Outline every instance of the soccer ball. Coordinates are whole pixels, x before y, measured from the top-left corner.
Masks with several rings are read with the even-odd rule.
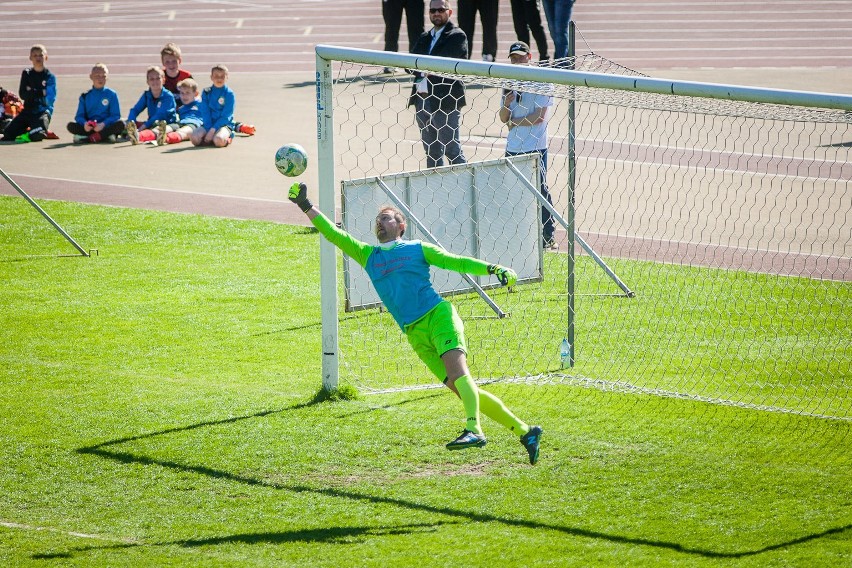
[[[290,177],[295,177],[301,175],[306,169],[308,160],[307,155],[303,147],[294,143],[284,145],[278,149],[275,155],[275,164],[279,172],[284,175]]]

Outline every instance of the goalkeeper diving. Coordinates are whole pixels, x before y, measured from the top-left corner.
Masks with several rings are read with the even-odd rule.
[[[467,363],[467,352],[463,323],[454,306],[435,291],[430,279],[430,266],[478,276],[495,275],[503,285],[513,286],[517,279],[515,272],[508,268],[474,258],[452,254],[432,244],[414,240],[403,240],[407,222],[401,211],[392,206],[381,206],[375,221],[374,232],[380,244],[372,245],[362,242],[340,229],[308,201],[306,184],[296,183],[291,186],[288,196],[307,216],[324,237],[364,268],[385,307],[405,334],[409,343],[420,358],[439,379],[461,399],[466,415],[466,427],[460,435],[445,446],[452,450],[483,446],[487,443],[480,421],[480,412],[519,436],[532,464],[537,463],[542,429],[537,426],[529,426],[513,414],[498,397],[478,387],[472,378]]]

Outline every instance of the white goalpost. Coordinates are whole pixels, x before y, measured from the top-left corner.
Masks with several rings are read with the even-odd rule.
[[[316,90],[320,209],[359,239],[373,243],[372,220],[380,204],[394,204],[408,214],[411,238],[433,242],[453,252],[511,266],[521,277],[513,290],[495,287],[496,281],[434,271],[435,288],[452,299],[465,323],[471,369],[477,381],[505,385],[564,385],[683,398],[852,421],[852,325],[849,316],[852,292],[852,96],[649,78],[590,52],[551,68],[457,60],[321,45],[316,47]],[[323,385],[328,391],[345,382],[366,393],[440,387],[410,349],[361,270],[321,238]],[[402,70],[417,70],[464,82],[467,91],[460,132],[466,163],[429,169],[408,99],[413,77]],[[502,89],[553,96],[546,180],[554,205],[541,197],[536,156],[505,156],[506,129],[497,117]],[[542,206],[556,218],[558,250],[542,249]],[[563,338],[572,345],[568,364],[563,366],[558,352]],[[387,66],[398,70],[390,76],[381,72]]]

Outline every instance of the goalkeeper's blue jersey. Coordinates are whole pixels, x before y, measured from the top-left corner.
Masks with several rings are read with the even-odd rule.
[[[429,267],[433,266],[458,272],[483,276],[488,274],[488,265],[485,261],[451,253],[434,245],[417,241],[399,241],[383,246],[370,245],[356,239],[336,226],[322,213],[311,220],[322,235],[365,269],[383,303],[400,328],[405,332],[408,326],[416,322],[437,306],[443,300],[431,284]]]
[[[391,248],[385,248],[375,245],[364,267],[384,305],[400,327],[404,330],[406,326],[420,319],[441,302],[441,298],[431,285],[429,265],[425,259],[421,241],[397,241]]]

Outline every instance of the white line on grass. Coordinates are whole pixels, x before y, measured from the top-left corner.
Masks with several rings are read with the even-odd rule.
[[[43,527],[20,523],[4,521],[0,521],[0,526],[13,529],[41,531],[56,533],[74,537],[99,540],[111,542],[136,543],[140,541],[127,537],[116,537],[70,531],[59,529],[52,527]]]
[[[12,177],[30,178],[90,185],[107,185],[113,187],[118,187],[157,192],[182,194],[221,198],[234,199],[249,201],[276,203],[289,203],[286,199],[277,200],[272,199],[221,194],[200,192],[184,191],[160,188],[119,184],[104,182],[95,182],[65,178],[59,178],[26,174],[9,173],[8,175]]]

